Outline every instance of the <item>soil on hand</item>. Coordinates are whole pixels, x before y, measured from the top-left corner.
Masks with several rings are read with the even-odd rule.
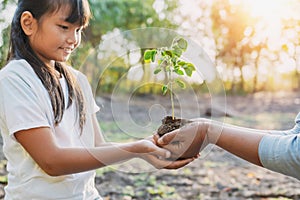
[[[186,119],[176,118],[174,116],[174,120],[172,116],[166,116],[162,121],[162,123],[160,127],[158,128],[157,132],[160,137],[167,133],[177,129],[187,124],[187,123],[191,123],[192,121]]]

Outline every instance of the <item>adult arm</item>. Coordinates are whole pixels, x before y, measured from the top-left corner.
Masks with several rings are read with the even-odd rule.
[[[203,148],[208,144],[215,144],[227,151],[241,158],[259,166],[262,166],[268,169],[300,179],[299,170],[300,172],[300,139],[299,134],[285,132],[285,134],[270,134],[270,131],[251,129],[245,128],[202,119],[188,127],[177,130],[167,134],[158,140],[157,143],[174,153],[180,152],[192,156],[193,150]],[[198,142],[196,143],[191,143],[191,140]],[[298,126],[298,122],[295,127]]]
[[[258,150],[259,142],[266,132],[262,131],[260,132],[253,129],[248,129],[224,124],[213,121],[203,119],[197,121],[182,128],[169,133],[165,135],[157,141],[158,144],[171,151],[173,155],[180,156],[188,157],[195,156],[200,150],[204,148],[209,144],[215,144],[228,151],[236,155],[257,165],[261,165],[258,154]]]
[[[251,129],[225,124],[211,122],[208,128],[207,133],[207,137],[212,139],[209,139],[209,143],[215,143],[216,145],[233,154],[256,165],[262,166],[259,156],[259,151],[258,153],[259,145],[261,140],[268,132],[261,130]]]
[[[298,123],[294,128],[289,131],[284,131],[284,134],[277,134],[281,132],[276,131],[274,135],[272,132],[253,129],[249,129],[235,126],[225,125],[218,140],[217,139],[216,145],[239,157],[244,159],[259,166],[262,166],[267,169],[300,179],[300,173],[299,175],[300,167],[300,140],[299,133],[295,134],[294,130],[297,129]],[[208,135],[215,134],[213,130],[208,130]]]

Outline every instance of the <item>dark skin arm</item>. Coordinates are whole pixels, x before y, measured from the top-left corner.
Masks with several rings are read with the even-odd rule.
[[[220,147],[229,152],[241,158],[259,166],[263,166],[262,165],[259,158],[258,151],[259,144],[263,136],[268,133],[263,131],[224,124],[204,119],[200,119],[200,120],[186,127],[169,133],[165,135],[157,141],[159,145],[171,151],[175,155],[181,154],[192,157],[198,151],[204,148],[208,144],[215,144]]]

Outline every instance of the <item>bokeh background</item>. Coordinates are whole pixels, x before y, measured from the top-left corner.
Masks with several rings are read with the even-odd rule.
[[[147,41],[147,48],[168,44],[173,39],[164,37],[158,32],[139,30],[164,30],[187,38],[206,54],[218,77],[208,83],[207,80],[199,78],[192,82],[186,90],[176,90],[179,98],[175,113],[189,117],[208,117],[227,123],[261,129],[287,129],[292,127],[300,104],[300,0],[294,0],[157,0],[89,0],[93,15],[90,25],[84,32],[83,41],[70,60],[70,64],[84,73],[89,79],[97,102],[101,109],[98,115],[99,122],[106,140],[117,142],[130,141],[152,133],[163,115],[170,113],[169,99],[161,94],[161,88],[151,70],[143,61],[145,46],[143,42]],[[248,163],[214,146],[209,153],[184,168],[172,171],[164,170],[144,170],[147,164],[138,162],[108,167],[97,170],[96,186],[105,200],[187,199],[300,199],[300,181],[266,170]],[[5,65],[8,49],[10,24],[17,0],[1,0],[0,5],[0,69]],[[7,182],[5,167],[7,162],[1,154],[0,170],[0,197],[4,198],[3,188]],[[206,65],[199,65],[200,70],[209,67]],[[125,107],[127,112],[120,112]],[[208,114],[213,110],[214,116]]]

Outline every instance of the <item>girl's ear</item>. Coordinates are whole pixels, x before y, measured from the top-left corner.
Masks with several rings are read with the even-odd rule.
[[[31,12],[27,11],[26,11],[22,13],[20,20],[20,22],[22,29],[27,36],[28,36],[32,35],[33,31],[34,31],[36,20],[33,16]]]

